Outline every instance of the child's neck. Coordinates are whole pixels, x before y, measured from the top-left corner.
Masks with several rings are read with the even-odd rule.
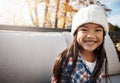
[[[81,55],[83,59],[89,62],[94,62],[96,58],[95,53],[93,52],[85,51],[81,51]]]

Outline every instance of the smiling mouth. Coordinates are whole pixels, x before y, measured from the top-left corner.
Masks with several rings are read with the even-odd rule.
[[[96,44],[96,41],[86,41],[84,42],[88,44],[87,45],[93,46],[92,45]]]

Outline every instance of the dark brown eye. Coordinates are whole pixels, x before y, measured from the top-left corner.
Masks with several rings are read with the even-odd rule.
[[[87,29],[83,29],[85,28],[81,29],[81,31],[87,31]]]
[[[84,32],[88,30],[86,27],[81,27],[77,30],[80,31],[84,31]]]
[[[96,32],[98,32],[103,31],[101,29],[97,29]]]

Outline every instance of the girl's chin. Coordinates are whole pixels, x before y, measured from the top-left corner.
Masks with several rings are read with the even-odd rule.
[[[91,52],[95,50],[97,48],[84,48],[84,50]]]

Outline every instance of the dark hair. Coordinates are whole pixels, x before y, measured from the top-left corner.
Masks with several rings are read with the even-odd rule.
[[[76,62],[77,62],[78,52],[80,49],[81,48],[77,42],[77,34],[75,34],[74,37],[73,41],[69,47],[64,50],[64,51],[60,53],[56,60],[55,65],[54,63],[53,74],[54,78],[56,81],[56,83],[62,83],[60,82],[61,80],[61,76],[63,69],[62,70],[63,62],[66,63],[64,65],[65,67],[68,62],[70,57],[72,57],[74,61],[73,62],[71,70],[71,74],[72,73],[74,68],[75,68]],[[108,75],[107,68],[108,70],[107,65],[107,60],[106,53],[103,46],[103,42],[99,47],[99,49],[95,49],[94,52],[97,56],[97,63],[98,67],[96,71],[93,76],[93,79],[97,79],[95,78],[98,77],[99,73],[100,74],[102,66],[103,66],[103,65],[105,61],[105,73],[106,77],[108,77]],[[107,83],[107,78],[106,79],[106,83]],[[105,37],[105,32],[104,35]]]

